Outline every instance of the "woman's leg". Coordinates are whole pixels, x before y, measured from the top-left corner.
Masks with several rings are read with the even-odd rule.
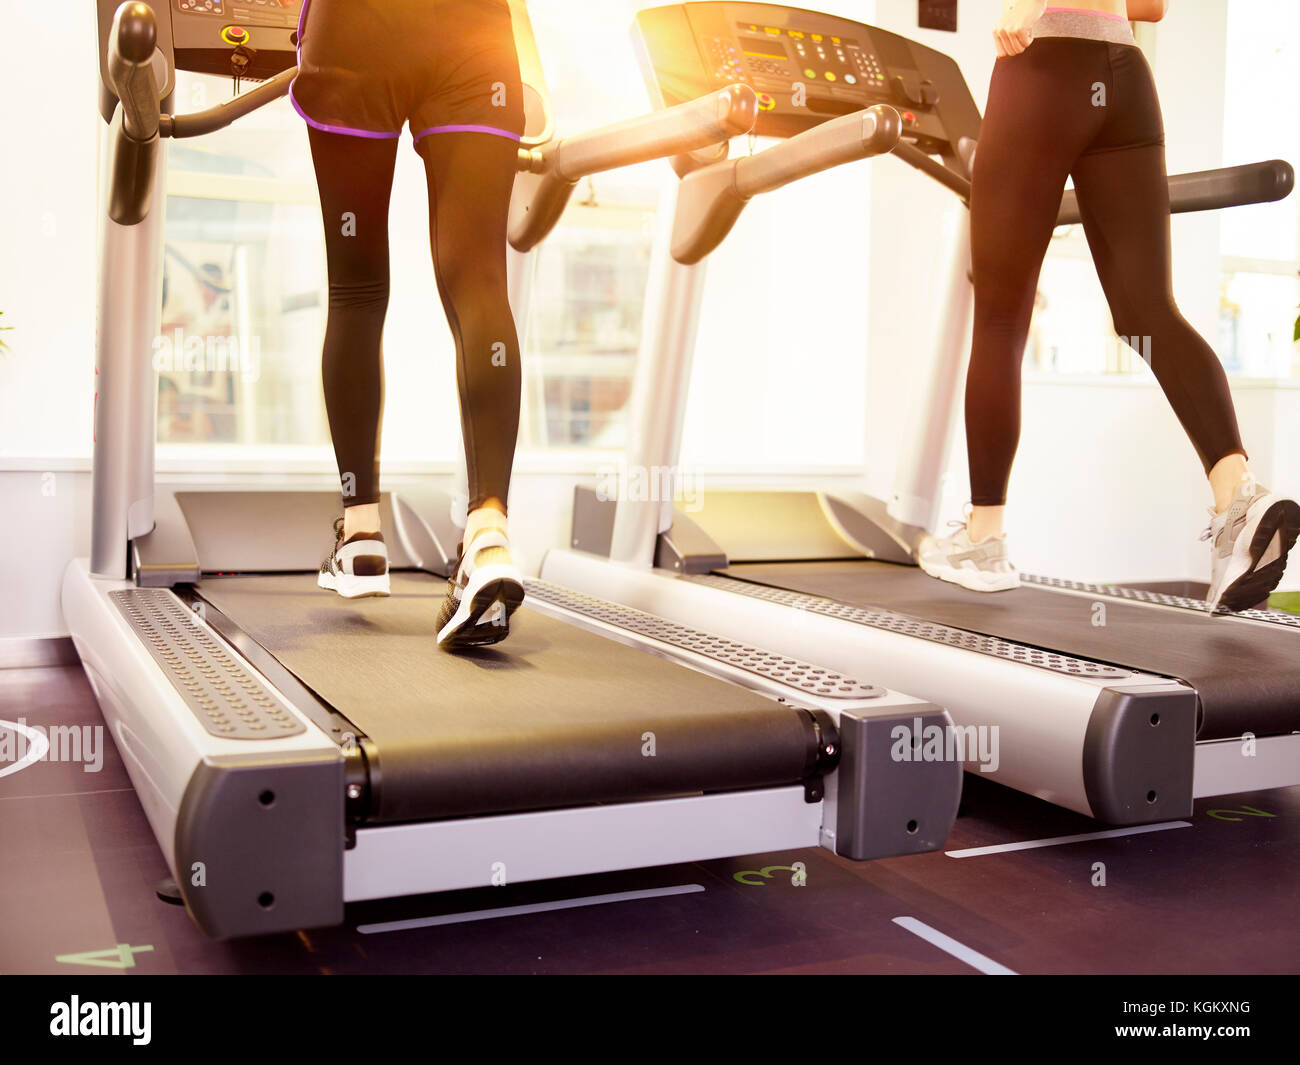
[[[378,458],[383,395],[381,340],[389,293],[388,210],[398,140],[369,139],[308,129],[320,195],[325,236],[329,285],[329,305],[322,360],[322,374],[328,420],[339,470],[344,506],[344,540],[359,532],[379,532],[379,477]]]
[[[1116,333],[1145,358],[1195,448],[1213,488],[1217,509],[1226,508],[1248,468],[1225,372],[1215,353],[1179,312],[1172,291],[1169,202],[1164,150],[1160,144],[1094,153],[1081,157],[1073,172],[1085,232],[1111,312]]]
[[[516,169],[518,143],[508,138],[480,132],[431,133],[417,143],[428,177],[432,255],[440,294],[455,344],[460,408],[469,483],[467,541],[475,526],[491,519],[484,511],[505,515],[518,428],[521,373],[518,337],[507,294],[506,235],[509,203]]]
[[[1086,84],[1091,77],[1088,51],[1056,41],[1038,41],[1022,56],[998,59],[974,163],[971,209],[974,318],[972,348],[965,395],[965,415],[973,510],[969,520],[969,535],[975,543],[1001,534],[1007,485],[1020,434],[1021,366],[1041,265],[1055,224],[1065,180],[1082,144],[1088,141],[1094,116],[1072,106],[1064,86]]]

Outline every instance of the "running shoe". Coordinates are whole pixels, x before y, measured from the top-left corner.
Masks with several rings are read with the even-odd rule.
[[[1263,602],[1280,582],[1285,571],[1288,553],[1295,544],[1300,530],[1300,505],[1294,500],[1271,492],[1256,482],[1253,475],[1247,474],[1238,486],[1228,507],[1220,514],[1210,508],[1211,522],[1200,539],[1211,544],[1211,581],[1207,602],[1214,613],[1229,613],[1248,609]]]
[[[925,536],[917,548],[916,556],[920,568],[931,576],[979,592],[993,592],[1014,589],[1020,586],[1019,573],[1009,559],[1005,534],[977,543],[972,543],[966,522],[952,521],[949,526],[957,529],[945,537]]]
[[[387,549],[381,533],[356,533],[351,538],[344,539],[344,520],[341,516],[334,522],[335,544],[322,564],[318,576],[318,587],[336,591],[340,596],[350,599],[377,596],[388,596],[390,592]]]
[[[451,579],[437,619],[437,643],[448,650],[499,643],[509,635],[509,619],[524,599],[525,591],[521,575],[512,563],[497,563],[478,566],[475,561],[481,551],[491,547],[509,548],[509,542],[503,530],[487,527],[478,532],[468,546],[461,545],[457,566]]]

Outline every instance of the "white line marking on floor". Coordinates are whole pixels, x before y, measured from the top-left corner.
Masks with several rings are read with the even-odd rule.
[[[671,896],[706,891],[701,884],[685,884],[671,887],[614,893],[531,904],[481,910],[396,921],[358,925],[357,930],[364,934],[369,934],[445,925],[613,903]]]
[[[1087,833],[949,851],[944,852],[948,857],[960,858],[1018,851],[1108,838],[1112,838],[1192,826],[1192,822],[1182,821],[1167,822]]]
[[[25,799],[42,799],[64,797],[86,797],[97,795],[130,792],[135,789],[128,787],[126,788],[100,789],[76,792],[58,793],[36,793],[7,796],[0,796],[0,801],[9,801]]]
[[[16,773],[40,761],[49,750],[49,742],[44,733],[34,727],[0,719],[0,732],[10,732],[21,734],[26,740],[29,748],[25,756],[6,768],[0,769],[0,777]]]
[[[1000,964],[913,917],[903,916],[893,918],[892,922],[914,934],[968,965],[987,975],[1019,975],[1012,970]]]

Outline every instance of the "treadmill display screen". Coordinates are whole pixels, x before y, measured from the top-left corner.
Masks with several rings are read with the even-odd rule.
[[[789,58],[789,54],[779,38],[774,37],[762,39],[750,37],[741,37],[740,41],[744,55],[758,59],[784,61]]]
[[[753,23],[738,23],[738,28],[741,45],[748,64],[759,73],[763,69],[755,64],[793,61],[795,72],[779,71],[794,76],[826,83],[853,86],[861,82],[883,82],[883,78],[877,79],[875,65],[861,50],[856,39],[790,28],[774,27]]]

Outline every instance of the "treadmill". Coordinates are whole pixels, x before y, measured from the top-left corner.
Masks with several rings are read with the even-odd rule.
[[[508,643],[455,656],[437,648],[434,623],[458,540],[446,498],[432,491],[386,492],[380,502],[393,565],[393,596],[347,602],[314,586],[323,531],[339,511],[337,492],[154,485],[156,382],[149,357],[159,321],[164,167],[161,140],[216,131],[286,93],[293,71],[299,5],[114,3],[98,0],[103,117],[108,126],[100,270],[92,555],[69,563],[62,589],[63,613],[104,717],[187,909],[204,932],[224,938],[340,923],[348,902],[817,846],[856,860],[926,851],[942,846],[956,813],[962,775],[957,764],[901,762],[888,757],[903,736],[952,724],[943,709],[871,683],[544,581],[532,581]],[[528,121],[510,227],[515,249],[527,250],[554,224],[577,180],[608,167],[707,148],[751,127],[758,100],[745,86],[729,86],[677,107],[570,138],[554,139],[534,41],[521,3],[514,23],[528,87]],[[169,115],[175,69],[237,75],[258,86],[195,115]]]
[[[1216,619],[1199,600],[1136,589],[1030,576],[1019,590],[982,595],[926,576],[913,563],[918,537],[934,529],[969,342],[969,174],[981,116],[954,60],[893,32],[812,11],[759,3],[695,2],[643,10],[634,24],[647,81],[657,106],[670,107],[723,85],[746,84],[761,95],[756,132],[795,143],[848,109],[889,106],[901,111],[902,135],[890,154],[956,193],[946,284],[938,309],[939,350],[913,420],[917,439],[904,443],[896,490],[889,502],[846,491],[703,489],[688,513],[673,505],[671,484],[647,500],[612,500],[585,485],[576,491],[571,550],[550,552],[541,574],[680,623],[705,624],[722,635],[873,679],[944,705],[955,720],[968,770],[1104,822],[1134,824],[1189,816],[1194,798],[1300,784],[1300,617],[1263,608]],[[706,256],[731,227],[750,195],[750,159],[720,160],[686,173],[679,184],[674,223],[655,250],[657,305],[650,311],[635,385],[628,467],[670,477],[677,467]],[[1278,160],[1169,178],[1172,210],[1183,213],[1281,199],[1293,189],[1293,168]],[[1073,192],[1065,193],[1060,223],[1080,221]],[[996,745],[997,758],[971,756],[981,742]]]

